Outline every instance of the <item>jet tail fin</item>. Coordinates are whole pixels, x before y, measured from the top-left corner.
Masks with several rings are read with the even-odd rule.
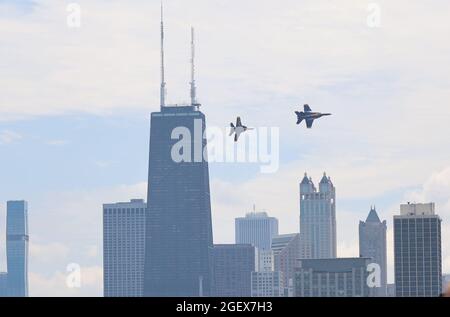
[[[235,127],[233,123],[230,123],[230,127],[231,127],[229,136],[231,136],[235,131]]]
[[[302,114],[302,113],[297,111],[295,112],[297,116],[297,123],[296,123],[297,125],[301,123],[303,121]]]

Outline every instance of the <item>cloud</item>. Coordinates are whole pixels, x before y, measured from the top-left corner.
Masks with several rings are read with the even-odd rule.
[[[238,6],[218,0],[194,0],[190,2],[175,0],[166,4],[167,75],[170,100],[177,101],[188,99],[189,66],[187,62],[189,54],[189,26],[193,24],[198,28],[198,80],[202,98],[207,104],[216,105],[214,117],[220,118],[225,113],[248,105],[244,112],[273,108],[273,104],[290,104],[293,100],[307,99],[341,108],[336,102],[345,102],[347,111],[361,109],[363,99],[366,105],[381,100],[371,112],[391,109],[389,99],[423,89],[426,83],[437,85],[441,95],[448,97],[446,72],[449,43],[440,40],[449,32],[448,18],[449,4],[436,0],[432,6],[404,0],[396,1],[378,1],[382,12],[382,27],[373,29],[367,26],[368,4],[357,0],[347,0],[334,7],[329,1],[304,1],[284,0],[283,5],[269,0],[248,1]],[[159,4],[137,0],[125,3],[119,1],[83,0],[78,1],[82,9],[82,27],[77,29],[66,27],[66,1],[42,0],[26,15],[8,15],[12,6],[0,6],[0,31],[6,50],[2,50],[0,58],[3,67],[0,84],[8,89],[2,95],[0,112],[9,117],[83,112],[104,114],[123,109],[137,108],[148,109],[149,105],[158,106],[159,58]],[[427,54],[422,54],[422,47],[427,47]]]
[[[22,135],[19,134],[13,131],[5,130],[4,131],[0,131],[0,145],[3,145],[10,144],[22,139]]]
[[[435,200],[445,227],[449,214],[448,161],[448,127],[450,90],[448,54],[450,42],[444,40],[450,32],[449,16],[450,2],[432,1],[433,5],[405,0],[378,2],[382,12],[381,28],[367,28],[368,2],[357,0],[344,0],[337,6],[326,0],[285,0],[281,3],[267,0],[238,2],[215,0],[174,0],[166,3],[166,38],[168,97],[170,103],[188,99],[189,65],[189,26],[194,24],[197,30],[197,66],[199,94],[210,125],[224,126],[224,119],[241,114],[253,126],[276,126],[281,128],[282,167],[277,174],[248,176],[244,166],[230,165],[211,181],[215,242],[234,242],[234,218],[250,210],[253,204],[279,218],[281,232],[298,231],[298,183],[306,170],[317,181],[326,170],[338,189],[338,235],[340,255],[357,255],[357,223],[369,212],[358,207],[343,208],[339,205],[342,200],[367,201],[367,206],[393,193],[398,193],[398,202]],[[69,115],[81,113],[108,115],[137,110],[140,116],[157,109],[159,92],[159,3],[149,1],[79,0],[82,10],[82,27],[74,30],[66,26],[66,0],[41,0],[23,11],[9,1],[0,3],[0,33],[3,48],[0,52],[0,87],[0,123],[38,116]],[[133,185],[106,184],[103,188],[56,188],[53,192],[41,193],[30,214],[32,229],[32,273],[33,294],[56,294],[53,288],[65,294],[86,292],[65,289],[65,266],[72,261],[92,268],[101,264],[101,204],[146,196],[146,182]],[[330,120],[321,121],[310,132],[296,126],[293,112],[297,106],[308,101],[315,109],[334,113]],[[18,141],[23,137],[9,130],[0,130],[0,145]],[[398,208],[397,202],[383,214],[388,220]],[[64,140],[49,140],[47,145],[64,145]],[[100,294],[101,283],[97,282],[96,291],[85,290],[90,294]],[[111,165],[110,161],[97,161],[99,167]],[[42,263],[46,254],[53,259],[53,263]],[[392,245],[392,231],[388,231],[388,246]],[[447,259],[443,267],[450,271]],[[420,190],[410,190],[424,184]],[[443,227],[446,236],[450,228]]]
[[[56,140],[49,140],[45,141],[46,144],[50,146],[63,146],[68,144],[70,142],[67,140],[60,140],[54,139]]]
[[[62,271],[58,271],[48,277],[39,273],[31,272],[29,274],[30,292],[30,296],[37,297],[97,297],[102,296],[103,292],[102,288],[103,282],[103,272],[101,267],[97,266],[91,267],[81,267],[81,283],[80,287],[71,288],[68,285],[69,272]]]
[[[35,242],[31,239],[29,247],[30,261],[32,262],[49,263],[53,263],[56,261],[62,261],[66,260],[69,253],[69,248],[65,245],[61,243],[55,242],[47,244],[40,244]]]

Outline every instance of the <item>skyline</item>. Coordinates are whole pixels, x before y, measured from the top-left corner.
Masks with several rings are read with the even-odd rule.
[[[362,73],[350,65],[330,71],[324,55],[317,57],[317,70],[308,69],[306,61],[311,61],[311,55],[292,57],[300,48],[293,42],[292,51],[282,52],[281,47],[268,52],[266,59],[280,61],[278,65],[269,65],[263,60],[249,60],[261,45],[259,36],[252,41],[222,37],[222,44],[213,41],[214,22],[211,32],[207,27],[213,17],[204,13],[192,23],[181,18],[175,5],[186,6],[175,0],[168,5],[168,57],[169,96],[188,96],[188,84],[177,74],[184,65],[188,74],[189,46],[187,42],[190,23],[196,26],[198,38],[197,87],[210,125],[224,126],[222,118],[232,118],[238,109],[253,121],[251,125],[266,125],[268,113],[282,129],[280,171],[272,176],[260,175],[257,168],[243,164],[216,164],[211,167],[211,185],[213,224],[224,224],[214,232],[214,243],[232,242],[234,217],[249,212],[253,203],[280,219],[280,233],[296,232],[298,225],[297,186],[304,172],[308,170],[316,182],[325,169],[332,176],[337,189],[338,256],[357,255],[357,223],[365,218],[369,205],[376,204],[381,218],[388,220],[388,257],[391,263],[392,216],[397,213],[399,204],[408,201],[436,201],[438,214],[443,218],[443,241],[448,241],[450,210],[450,168],[447,161],[449,150],[444,147],[448,130],[444,123],[448,111],[441,101],[447,99],[425,85],[430,78],[441,79],[439,88],[448,83],[439,73],[445,74],[445,64],[435,74],[431,59],[439,61],[440,52],[447,49],[444,43],[430,52],[430,70],[403,82],[412,73],[403,69],[405,64],[392,65],[391,60],[368,63]],[[149,22],[138,11],[159,14],[154,5],[144,5],[138,0],[130,7],[118,5],[117,9],[124,9],[124,16],[136,14],[136,22],[122,21],[127,25],[124,39],[136,44],[139,39],[144,47],[131,46],[130,55],[138,54],[142,58],[129,64],[131,71],[121,69],[131,61],[118,58],[119,47],[98,68],[102,76],[108,76],[107,65],[124,79],[119,85],[106,80],[110,88],[124,86],[124,95],[143,99],[130,101],[140,106],[131,107],[122,97],[113,102],[96,98],[90,100],[94,105],[91,110],[56,91],[44,91],[42,95],[70,101],[74,108],[65,105],[56,111],[50,105],[26,106],[16,94],[3,96],[0,112],[0,151],[12,154],[0,158],[1,171],[7,181],[0,185],[0,202],[23,197],[30,202],[30,271],[30,292],[33,296],[33,284],[46,289],[60,285],[64,281],[66,264],[79,261],[92,277],[92,286],[98,282],[101,245],[98,236],[101,203],[145,197],[149,113],[157,108],[158,83],[154,69],[158,64],[158,57],[147,53],[158,51],[156,18]],[[394,40],[385,33],[393,30],[390,23],[394,23],[401,34],[404,30],[387,17],[385,30],[367,30],[363,24],[353,24],[365,10],[358,11],[348,23],[333,17],[325,23],[319,18],[304,22],[320,40],[337,24],[337,35],[344,40],[336,52],[344,63],[356,55],[361,63],[376,59],[370,51],[384,41]],[[86,69],[91,61],[77,57],[81,48],[92,39],[86,32],[92,31],[88,21],[79,32],[70,36],[55,31],[45,43],[56,49],[59,68],[69,72],[72,68],[66,61],[78,61],[82,81],[92,88],[96,87],[87,77]],[[320,129],[307,133],[294,127],[289,115],[306,97],[338,114],[334,121],[320,123]],[[1,65],[22,65],[20,70],[6,72],[0,79],[9,87],[49,61],[37,52],[38,61],[12,54],[6,56]],[[15,17],[20,22],[44,25],[45,12],[30,8],[25,14]],[[342,29],[353,26],[358,30],[377,33],[356,38],[363,50],[347,45],[349,39]],[[25,43],[22,37],[12,36],[10,50],[36,47],[36,42]],[[290,32],[276,42],[286,45],[295,38],[313,40],[312,35]],[[97,3],[90,5],[80,0],[81,5],[89,7],[91,16],[114,20],[114,16],[102,15]],[[115,38],[108,38],[88,52],[108,54],[105,49]],[[18,35],[15,20],[1,15],[1,22],[14,26],[4,35]],[[51,9],[51,25],[58,24],[55,1],[44,1]],[[238,74],[227,65],[215,56],[225,56],[242,71]],[[444,245],[444,273],[450,270],[448,246]],[[406,48],[393,45],[395,59],[405,55]],[[432,102],[433,110],[424,122],[417,120]],[[271,17],[268,1],[260,6],[262,16]],[[217,50],[228,43],[238,43],[242,43],[217,55]],[[293,80],[287,78],[289,66],[299,66]],[[55,264],[41,263],[45,254],[56,259]],[[64,44],[72,44],[77,52],[73,55],[64,50]],[[382,84],[384,71],[393,76],[386,86]],[[416,134],[400,126],[397,120],[421,132]],[[52,219],[62,224],[63,228],[47,228]],[[309,42],[311,52],[319,52],[319,43]],[[398,9],[400,5],[383,3],[385,10]],[[355,112],[351,121],[341,114],[346,110]],[[244,7],[241,15],[252,17],[250,25],[256,18]],[[232,29],[242,25],[244,19],[238,15]],[[276,23],[274,29],[290,29],[291,25]],[[198,1],[205,8],[217,10],[216,5]],[[404,5],[417,15],[417,4]],[[421,60],[413,48],[408,58]],[[232,89],[239,98],[223,95]],[[275,31],[257,24],[268,35]],[[69,81],[59,88],[69,87],[79,81]],[[139,62],[146,66],[142,72],[135,69]],[[70,237],[60,238],[60,232],[69,231]],[[419,96],[409,92],[420,86]],[[50,88],[52,82],[44,75],[44,81]],[[434,28],[424,22],[425,32]],[[298,135],[308,135],[296,144]],[[5,1],[0,5],[0,14],[4,12]],[[105,86],[104,96],[113,91]],[[267,74],[257,68],[264,64]],[[402,101],[398,107],[391,107],[398,100]],[[123,26],[112,24],[113,31]],[[130,158],[126,153],[134,153],[137,158]],[[67,170],[66,165],[74,166],[74,171]],[[142,35],[135,28],[149,32]],[[62,52],[69,54],[69,59],[63,58]],[[113,107],[104,110],[102,103]],[[288,55],[282,63],[278,57]],[[250,29],[244,28],[244,34],[249,35]],[[1,203],[0,218],[5,209]],[[274,112],[274,103],[281,105]],[[235,188],[234,177],[240,182]],[[59,74],[50,72],[49,78]],[[329,130],[339,132],[331,136]],[[310,76],[300,76],[302,71]],[[77,46],[77,39],[84,44]]]

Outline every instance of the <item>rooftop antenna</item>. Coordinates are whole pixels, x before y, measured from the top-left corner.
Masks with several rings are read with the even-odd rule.
[[[163,7],[163,1],[161,1],[161,77],[160,98],[160,105],[161,109],[166,106],[165,105],[166,89],[165,75],[164,54],[164,34]]]
[[[197,103],[196,89],[195,74],[195,36],[194,29],[195,28],[191,27],[191,80],[190,84],[191,88],[190,94],[191,98],[191,105],[194,106],[198,107],[201,105]]]

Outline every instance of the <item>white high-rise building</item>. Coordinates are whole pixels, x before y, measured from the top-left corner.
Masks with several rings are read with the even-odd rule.
[[[271,248],[272,237],[278,235],[278,220],[273,217],[269,217],[266,212],[253,212],[247,214],[246,217],[236,218],[235,221],[235,244],[251,244],[260,250],[270,250]]]
[[[302,239],[302,243],[306,244],[303,249],[308,250],[308,254],[312,259],[336,258],[337,254],[336,229],[336,199],[335,188],[331,180],[325,173],[319,184],[319,191],[317,191],[311,178],[310,179],[305,172],[305,176],[300,184],[300,232]]]
[[[145,218],[147,205],[144,200],[136,199],[126,203],[103,204],[103,239],[104,297],[143,297],[144,267],[145,237]]]

